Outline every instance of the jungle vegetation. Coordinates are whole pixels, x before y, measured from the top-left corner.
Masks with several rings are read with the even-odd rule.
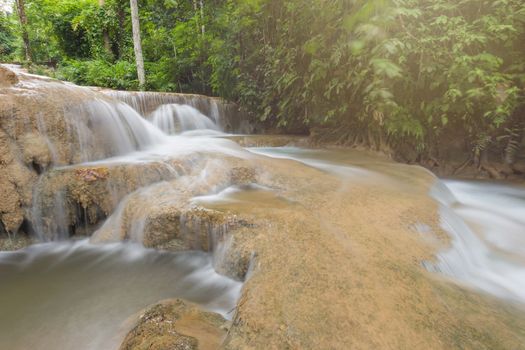
[[[471,155],[469,162],[481,162],[487,149],[512,164],[524,142],[525,112],[525,1],[516,0],[138,0],[146,90],[196,93],[217,95],[240,104],[252,118],[267,127],[289,132],[314,132],[341,144],[363,144],[380,149],[410,147],[420,157],[439,158],[440,147],[454,137],[459,138]],[[84,85],[94,85],[120,89],[139,89],[134,55],[130,4],[129,0],[25,0],[26,25],[21,24],[16,7],[21,0],[17,0],[12,11],[0,14],[0,61],[23,62],[33,70]],[[23,28],[28,32],[31,54],[24,53]]]

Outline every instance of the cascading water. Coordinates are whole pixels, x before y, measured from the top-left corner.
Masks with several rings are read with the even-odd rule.
[[[436,264],[424,263],[428,269],[453,277],[457,280],[501,298],[525,303],[525,188],[508,185],[477,182],[439,180],[432,189],[430,195],[439,202],[441,227],[451,236],[451,247],[447,250],[438,253]],[[320,150],[307,150],[294,147],[277,147],[275,148],[251,148],[252,152],[278,158],[284,158],[299,161],[310,166],[339,175],[354,182],[374,180],[379,183],[390,181],[396,177],[406,175],[406,168],[399,174],[394,163],[391,170],[383,166],[379,168],[367,159],[365,167],[360,166],[361,159],[353,159],[351,167],[340,160],[344,159],[335,152],[328,152]],[[428,234],[429,227],[425,225],[416,225],[422,234]],[[402,186],[401,182],[394,186]]]
[[[167,105],[162,105],[155,110],[150,117],[153,124],[163,131],[168,134],[179,134],[186,131],[201,129],[219,130],[219,128],[215,122],[194,108],[188,105],[169,104]]]
[[[167,105],[182,105],[192,107],[201,113],[209,116],[212,121],[220,126],[223,122],[222,118],[226,111],[227,107],[219,104],[218,99],[205,96],[187,94],[165,93],[139,92],[113,91],[103,91],[103,93],[115,99],[123,102],[130,106],[142,115],[146,115],[150,114],[160,107]]]
[[[25,129],[21,136],[50,151],[51,163],[20,144],[27,158],[8,171],[30,171],[34,214],[25,216],[24,229],[30,227],[49,238],[63,241],[39,244],[14,253],[0,253],[0,349],[114,349],[130,328],[127,318],[160,299],[180,297],[231,318],[245,276],[252,267],[255,274],[239,312],[239,322],[234,322],[229,345],[244,344],[240,332],[250,339],[261,338],[254,348],[270,339],[276,347],[289,341],[305,341],[338,348],[366,333],[373,334],[359,344],[405,344],[397,335],[416,334],[412,344],[425,345],[424,338],[447,342],[450,335],[463,337],[459,324],[479,335],[476,323],[458,314],[466,308],[479,307],[484,317],[489,314],[486,305],[476,300],[462,309],[453,297],[427,291],[436,281],[427,282],[415,261],[420,255],[403,250],[412,243],[426,253],[431,252],[403,225],[413,218],[431,220],[434,207],[425,192],[433,178],[420,169],[361,155],[347,157],[352,151],[320,151],[286,147],[246,150],[210,132],[217,115],[209,99],[205,120],[192,109],[179,105],[185,97],[168,95],[122,93],[122,99],[138,95],[132,107],[92,91],[75,87],[83,96],[70,103],[56,103],[65,109],[65,117],[47,104],[46,121],[40,125],[31,110],[19,112],[20,123],[4,123],[0,134]],[[452,248],[440,254],[434,268],[496,295],[523,302],[523,199],[523,190],[496,188],[475,184],[474,188],[447,182],[448,189],[438,189],[433,193],[442,203],[442,223],[452,236]],[[106,230],[111,238],[128,240],[124,243],[95,244],[86,240],[64,241],[79,231],[97,236]],[[138,243],[161,237],[162,244],[181,239],[186,245],[152,245],[158,248],[205,250],[177,253],[147,249]],[[432,333],[414,322],[429,305],[437,309],[424,315],[426,324],[444,323]],[[352,339],[342,338],[333,346],[325,341],[333,332],[351,334]],[[266,328],[274,335],[277,324],[281,340],[267,337]],[[368,332],[353,333],[356,325],[366,324]],[[93,226],[74,231],[94,216]],[[159,115],[155,124],[141,116],[154,116],[156,109]],[[199,117],[194,120],[180,116],[182,110]],[[19,206],[29,212],[30,196],[25,194],[26,203]],[[392,288],[384,289],[384,281],[398,281]],[[50,80],[42,90],[52,89],[57,83]],[[376,343],[376,330],[381,333],[384,342]],[[61,93],[74,88],[63,83]],[[391,316],[393,328],[383,322]],[[264,156],[296,160],[271,160]],[[386,311],[380,318],[368,317]],[[216,273],[220,270],[234,279]]]
[[[118,193],[107,197],[123,198],[122,191],[147,185],[173,179],[199,165],[199,156],[192,156],[196,152],[210,149],[237,152],[229,141],[204,137],[177,136],[168,134],[200,129],[219,130],[215,122],[191,106],[175,104],[161,106],[152,115],[153,124],[127,104],[107,97],[90,98],[92,93],[85,93],[88,97],[80,104],[68,106],[64,109],[64,138],[50,137],[54,130],[48,130],[43,122],[37,125],[52,154],[52,167],[44,169],[33,191],[32,228],[41,239],[57,241],[32,246],[24,250],[12,253],[0,253],[0,330],[0,349],[113,349],[118,347],[130,325],[125,323],[128,318],[150,304],[166,298],[183,298],[230,319],[243,284],[215,272],[212,252],[170,253],[147,249],[137,243],[144,228],[144,222],[135,221],[125,234],[135,242],[130,243],[92,244],[87,241],[67,242],[75,211],[81,210],[86,221],[87,208],[75,208],[70,202],[70,192],[78,189],[52,180],[69,174],[82,183],[103,179],[110,168],[118,167],[126,178],[118,180],[127,186],[107,180],[101,189]],[[108,220],[105,226],[111,226],[125,204],[126,200]],[[136,174],[126,168],[142,167],[150,175]],[[70,157],[55,150],[64,149],[63,144],[68,144]],[[189,161],[177,163],[170,162],[178,157],[187,157]],[[178,196],[171,196],[170,201],[177,201]]]
[[[80,155],[80,162],[92,161],[118,155],[123,155],[138,150],[142,150],[150,146],[166,141],[166,135],[160,130],[139,115],[134,109],[122,102],[108,101],[101,99],[95,99],[86,102],[78,107],[74,107],[66,112],[67,119],[78,140]]]
[[[438,260],[435,264],[429,265],[431,269],[436,270],[496,296],[525,303],[525,189],[513,186],[448,180],[440,182],[432,189],[431,194],[440,204],[441,227],[451,236],[451,248],[438,254]]]
[[[214,271],[210,254],[196,252],[182,253],[161,252],[146,249],[138,245],[119,243],[99,245],[92,245],[85,241],[39,244],[22,251],[10,253],[0,253],[0,309],[0,349],[79,350],[117,349],[130,326],[125,323],[129,317],[151,304],[164,299],[178,297],[200,304],[205,308],[231,318],[242,284],[220,275]]]

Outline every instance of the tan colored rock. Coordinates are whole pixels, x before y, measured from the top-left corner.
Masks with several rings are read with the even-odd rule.
[[[188,303],[176,299],[161,303],[147,309],[139,318],[134,327],[126,336],[119,350],[213,350],[218,349],[225,335],[225,329],[226,321],[220,315],[203,311]]]
[[[232,136],[228,136],[227,138],[237,143],[243,147],[272,147],[295,146],[309,146],[312,140],[304,136],[286,135],[234,135]]]
[[[257,182],[256,181],[256,169],[249,167],[235,167],[230,170],[230,172],[231,182],[239,185],[243,185],[253,183]]]
[[[18,83],[18,79],[15,73],[7,68],[0,65],[0,88],[4,87],[8,87],[14,85]]]
[[[23,135],[20,139],[19,144],[22,150],[24,161],[27,165],[36,165],[41,171],[48,167],[51,162],[51,153],[49,149],[48,143],[46,142],[45,137],[39,134],[31,133]]]
[[[0,219],[8,232],[15,233],[18,231],[23,221],[25,212],[23,207],[30,204],[31,200],[31,186],[36,177],[21,161],[21,156],[16,146],[1,128],[0,130]]]

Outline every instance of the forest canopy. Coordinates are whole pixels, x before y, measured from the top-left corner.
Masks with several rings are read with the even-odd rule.
[[[138,0],[147,90],[210,94],[217,95],[240,104],[252,118],[265,126],[291,132],[320,131],[324,135],[342,144],[363,143],[376,148],[411,146],[419,155],[436,156],[447,135],[459,135],[478,163],[488,148],[511,163],[522,140],[525,121],[524,93],[525,73],[525,3],[520,0],[160,0]],[[94,85],[120,89],[139,89],[134,58],[129,0],[24,0],[32,62],[25,62],[20,23],[15,10],[0,14],[0,61],[31,63],[32,69],[83,85]]]

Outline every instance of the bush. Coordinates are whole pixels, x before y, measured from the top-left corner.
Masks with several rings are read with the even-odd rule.
[[[135,65],[126,61],[118,61],[112,63],[102,60],[92,60],[88,61],[72,60],[68,60],[58,65],[55,77],[59,79],[71,81],[80,85],[91,86],[97,86],[123,90],[134,90],[138,89],[138,83]]]

